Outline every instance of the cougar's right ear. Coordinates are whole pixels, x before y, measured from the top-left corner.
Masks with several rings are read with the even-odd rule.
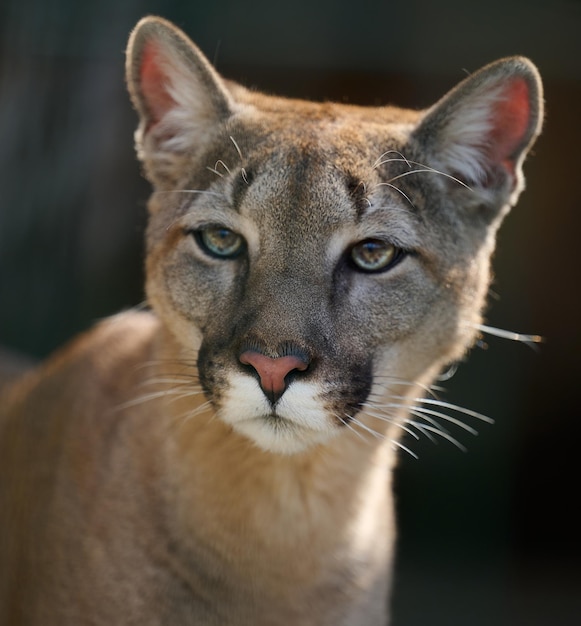
[[[203,147],[216,131],[217,127],[232,114],[235,104],[222,79],[201,52],[186,35],[170,23],[160,17],[146,17],[137,24],[129,39],[126,61],[126,76],[131,100],[140,117],[140,123],[136,133],[136,146],[138,155],[144,164],[147,177],[159,187],[175,185],[179,177],[180,164],[186,155],[192,156]]]

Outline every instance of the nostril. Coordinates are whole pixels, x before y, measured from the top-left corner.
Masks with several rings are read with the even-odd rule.
[[[258,373],[261,387],[266,396],[274,402],[280,398],[286,389],[287,384],[285,380],[289,373],[296,371],[305,371],[309,365],[306,360],[295,355],[290,355],[274,358],[269,357],[252,350],[247,350],[240,355],[239,359],[242,364],[249,365]]]

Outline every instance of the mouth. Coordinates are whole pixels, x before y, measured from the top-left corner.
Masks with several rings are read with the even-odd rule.
[[[312,428],[288,418],[283,417],[272,411],[271,413],[238,421],[232,425],[235,430],[249,439],[258,447],[265,451],[286,455],[291,455],[303,452],[327,441],[332,437],[332,433]]]

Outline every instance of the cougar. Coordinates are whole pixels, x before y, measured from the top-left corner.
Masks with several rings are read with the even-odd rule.
[[[464,356],[480,333],[497,228],[523,188],[522,162],[540,130],[542,114],[541,82],[533,63],[519,56],[500,60],[469,76],[434,106],[422,111],[295,100],[262,94],[222,78],[185,34],[161,18],[147,17],[131,33],[127,55],[127,84],[140,121],[136,135],[137,154],[154,189],[149,203],[146,261],[147,305],[103,321],[10,388],[1,400],[0,483],[0,623],[9,625],[179,625],[358,626],[387,624],[395,534],[391,479],[398,454],[412,447],[405,432],[435,428],[445,409],[428,392],[441,370]]]

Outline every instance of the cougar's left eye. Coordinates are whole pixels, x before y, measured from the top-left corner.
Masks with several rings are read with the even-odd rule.
[[[377,239],[368,239],[358,243],[351,248],[350,255],[350,259],[358,270],[371,273],[384,271],[392,267],[403,258],[404,252],[399,248],[385,241]]]
[[[245,249],[245,241],[243,237],[229,229],[221,226],[210,226],[194,232],[195,238],[198,244],[204,251],[212,256],[223,258],[233,258],[239,255]]]

